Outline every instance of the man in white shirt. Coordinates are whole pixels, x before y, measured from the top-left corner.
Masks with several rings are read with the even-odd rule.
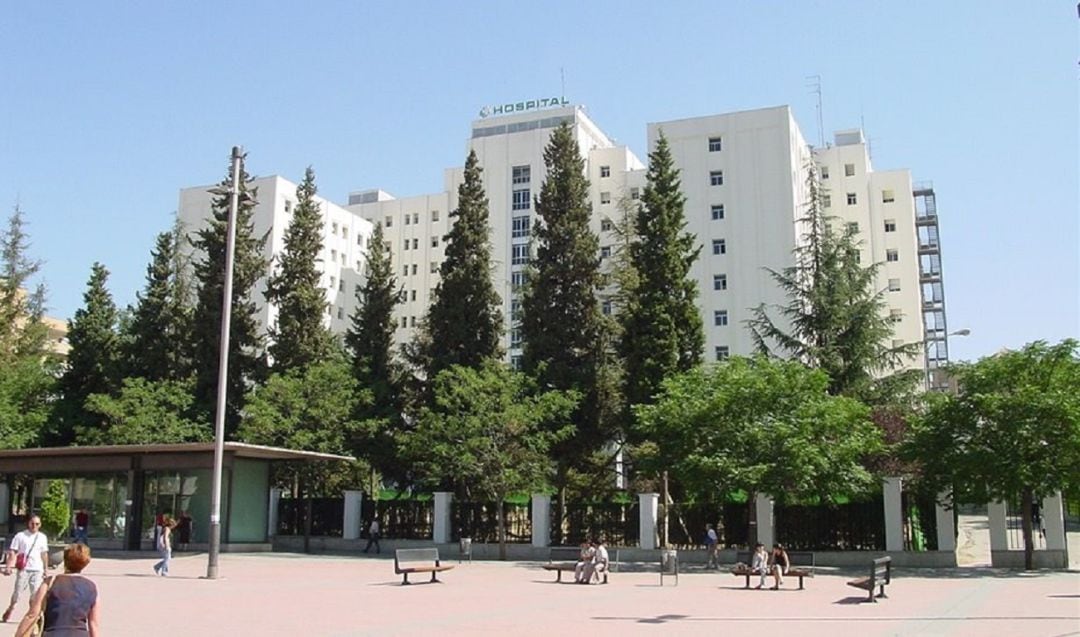
[[[27,529],[15,535],[7,551],[3,574],[7,576],[17,564],[18,556],[23,555],[25,562],[24,568],[17,569],[14,589],[9,604],[2,617],[2,621],[7,622],[19,601],[22,590],[29,587],[29,599],[33,598],[42,583],[48,563],[48,540],[45,534],[40,531],[41,522],[39,516],[33,515],[28,520]]]
[[[607,571],[609,560],[609,555],[607,550],[600,539],[593,540],[594,551],[591,562],[586,565],[584,576],[580,583],[589,584],[594,576],[599,580],[601,579],[601,574]]]
[[[381,535],[379,522],[377,518],[373,518],[369,527],[369,536],[367,544],[363,550],[364,553],[367,553],[374,543],[376,553],[381,553],[381,549],[379,541]]]

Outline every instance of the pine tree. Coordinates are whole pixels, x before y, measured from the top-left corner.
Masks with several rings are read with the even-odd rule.
[[[266,238],[254,236],[253,216],[258,190],[250,186],[251,179],[243,168],[242,159],[236,226],[231,322],[230,329],[226,427],[230,433],[236,428],[245,395],[250,385],[263,379],[266,374],[266,368],[263,340],[259,333],[252,296],[256,282],[266,271],[267,263],[262,253]],[[197,409],[205,415],[208,425],[215,409],[217,388],[227,229],[230,200],[231,175],[227,175],[215,190],[207,226],[196,233],[191,243],[200,253],[194,264],[195,279],[197,283],[196,304],[192,322],[192,356],[196,382],[195,391]]]
[[[500,338],[503,332],[503,321],[500,298],[492,282],[492,275],[488,201],[483,189],[479,162],[474,151],[470,151],[466,163],[463,182],[458,188],[458,208],[450,213],[454,223],[445,238],[445,257],[440,270],[440,277],[420,340],[424,344],[425,376],[431,382],[440,371],[455,365],[478,368],[485,360],[501,358]]]
[[[385,474],[397,474],[395,435],[399,425],[402,406],[401,387],[401,370],[394,358],[393,349],[396,324],[393,313],[400,299],[389,253],[384,247],[382,224],[376,224],[367,245],[364,285],[356,290],[357,307],[351,319],[351,326],[345,337],[345,344],[351,356],[353,373],[359,387],[370,389],[373,398],[370,403],[359,401],[356,420],[367,423],[361,440],[354,441],[353,451],[367,457],[376,468]]]
[[[655,150],[651,153],[646,187],[635,215],[633,239],[629,246],[629,261],[637,276],[635,293],[618,315],[622,328],[620,347],[625,367],[625,394],[627,405],[651,403],[664,378],[678,372],[687,371],[700,364],[704,345],[703,325],[697,306],[697,286],[689,271],[701,252],[696,236],[687,232],[684,211],[685,196],[680,191],[679,170],[675,167],[667,140],[661,133]]]
[[[118,311],[106,285],[109,273],[101,263],[94,263],[84,296],[84,304],[69,322],[68,338],[71,348],[67,357],[67,367],[59,382],[62,397],[58,405],[58,421],[56,430],[52,432],[50,443],[57,446],[70,444],[80,429],[92,429],[100,424],[100,419],[85,410],[86,398],[92,394],[112,394],[119,390],[121,383],[119,340],[117,332]]]
[[[772,277],[789,298],[788,304],[769,307],[764,304],[757,307],[747,323],[760,353],[794,358],[813,368],[820,368],[829,376],[829,394],[852,396],[873,403],[886,402],[909,390],[922,374],[916,370],[892,373],[911,360],[918,350],[919,343],[892,346],[893,325],[887,313],[883,290],[874,289],[880,262],[863,267],[859,262],[859,247],[854,228],[847,226],[838,231],[836,220],[823,214],[821,187],[814,166],[807,168],[808,201],[806,215],[799,221],[805,229],[802,242],[794,251],[794,265],[781,271],[769,270]],[[774,320],[774,315],[790,325],[789,330]]]
[[[584,171],[584,161],[569,126],[563,124],[554,131],[544,153],[547,175],[535,203],[538,217],[532,233],[537,255],[531,264],[522,304],[523,368],[544,388],[576,392],[582,399],[574,414],[575,435],[555,446],[554,454],[559,466],[558,484],[561,502],[565,500],[564,490],[570,468],[582,466],[584,460],[609,439],[610,435],[604,426],[601,382],[605,375],[602,368],[606,337],[597,295],[602,285],[598,238],[590,229],[591,206],[588,201],[588,183]]]
[[[137,305],[130,310],[130,320],[122,331],[126,376],[144,378],[151,381],[164,380],[182,380],[190,374],[190,362],[187,355],[191,315],[191,310],[181,255],[182,230],[178,222],[171,231],[159,233],[147,270],[145,290],[137,296]]]
[[[303,368],[327,358],[334,349],[334,339],[324,322],[327,305],[326,293],[320,284],[320,274],[317,264],[322,247],[323,221],[319,205],[315,200],[316,188],[314,171],[308,166],[303,182],[297,187],[297,204],[284,236],[284,249],[280,255],[277,271],[269,279],[265,296],[268,303],[276,304],[278,308],[276,326],[271,330],[272,342],[269,348],[274,372]]]

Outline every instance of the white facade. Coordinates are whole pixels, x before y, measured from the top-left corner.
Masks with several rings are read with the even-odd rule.
[[[323,239],[323,252],[321,256],[322,284],[326,290],[327,306],[326,323],[336,334],[343,334],[350,326],[350,318],[356,306],[355,291],[364,273],[364,253],[373,228],[370,222],[321,197],[315,196],[324,220]],[[284,236],[297,201],[296,184],[277,176],[254,179],[251,184],[257,193],[253,219],[255,236],[267,235],[264,254],[270,265],[266,274],[257,281],[251,296],[257,307],[257,319],[261,332],[267,333],[276,320],[277,308],[266,302],[264,295],[268,277],[277,265],[277,256],[284,250]],[[181,189],[178,216],[188,232],[192,233],[206,226],[210,213],[212,196],[208,191],[216,186],[201,186]]]
[[[706,338],[705,361],[753,353],[755,347],[745,324],[758,304],[783,304],[788,300],[768,272],[789,266],[802,233],[797,222],[806,212],[806,170],[812,160],[820,166],[828,200],[827,213],[858,226],[864,263],[882,262],[878,284],[896,321],[895,344],[923,341],[915,207],[909,170],[873,171],[861,131],[839,131],[832,146],[814,150],[807,144],[788,106],[648,124],[648,148],[653,149],[662,129],[680,172],[688,227],[703,248],[691,275],[697,279]],[[514,319],[520,307],[518,290],[530,253],[530,232],[535,218],[534,201],[545,178],[543,152],[556,125],[568,121],[585,159],[594,230],[599,234],[602,258],[615,250],[613,226],[623,213],[620,203],[634,203],[645,186],[646,166],[625,146],[614,144],[578,106],[562,106],[474,120],[466,149],[477,152],[489,205],[494,284],[503,298],[508,358],[513,363],[522,350]],[[409,341],[425,316],[437,284],[452,210],[457,206],[457,189],[463,180],[463,167],[446,168],[442,192],[398,199],[380,189],[352,192],[344,209],[320,198],[326,220],[325,280],[328,296],[328,321],[334,332],[345,332],[355,306],[354,287],[361,282],[364,245],[374,223],[380,223],[404,301],[396,309],[397,343]],[[290,205],[295,205],[295,185],[277,176],[256,180],[259,191],[256,232],[270,231],[267,257],[280,253]],[[205,186],[181,191],[180,218],[193,225],[210,210]],[[261,325],[271,325],[274,310],[266,306],[259,291]]]

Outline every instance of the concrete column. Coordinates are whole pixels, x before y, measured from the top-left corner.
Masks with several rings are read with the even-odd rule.
[[[550,518],[551,496],[544,494],[532,494],[531,499],[532,527],[532,547],[546,547],[550,545]]]
[[[0,524],[7,524],[9,520],[10,508],[10,495],[9,488],[7,483],[0,483]]]
[[[658,505],[659,493],[640,493],[639,498],[639,546],[643,549],[656,549],[658,544],[657,529]]]
[[[991,551],[1008,551],[1008,542],[1006,516],[1006,504],[1000,500],[987,504],[991,547]]]
[[[344,495],[343,534],[343,539],[348,540],[354,540],[360,538],[362,526],[362,510],[363,492],[358,490],[346,490]]]
[[[886,551],[893,552],[903,551],[903,520],[902,497],[902,477],[885,477],[883,487],[883,498],[885,529],[885,545]]]
[[[757,493],[754,505],[756,510],[757,530],[757,541],[762,543],[767,547],[771,547],[775,542],[773,509],[774,511],[774,502],[767,494]]]
[[[937,534],[938,551],[956,552],[956,533],[954,515],[954,511],[951,498],[944,492],[938,496],[938,502],[935,503],[935,514]],[[942,502],[949,504],[948,508],[942,505]]]
[[[452,539],[452,526],[451,505],[453,494],[449,492],[434,492],[434,500],[433,541],[437,544],[443,544],[450,543]]]
[[[1045,498],[1042,503],[1041,513],[1045,532],[1045,545],[1047,550],[1067,550],[1065,534],[1062,494],[1058,491],[1055,495]],[[1036,528],[1032,531],[1037,534],[1040,530]]]
[[[267,537],[274,537],[277,532],[279,516],[279,504],[281,497],[282,490],[279,488],[272,488],[269,490],[268,513],[267,521],[268,519]]]

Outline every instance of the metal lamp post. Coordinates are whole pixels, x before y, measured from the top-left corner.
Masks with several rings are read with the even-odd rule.
[[[229,342],[231,319],[233,279],[237,209],[239,201],[240,175],[242,148],[234,145],[231,156],[232,168],[226,245],[221,320],[217,396],[215,416],[215,440],[212,484],[207,579],[217,579],[221,536],[221,500],[223,461]]]

